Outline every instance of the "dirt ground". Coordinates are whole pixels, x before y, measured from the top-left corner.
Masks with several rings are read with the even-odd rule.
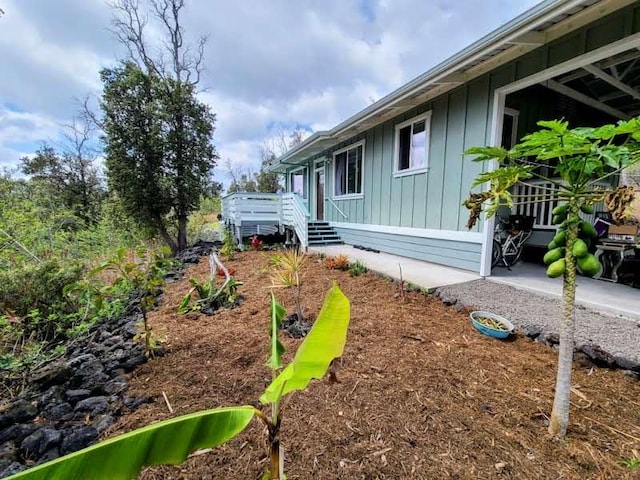
[[[293,394],[283,412],[282,435],[287,479],[610,479],[640,478],[640,470],[632,470],[619,464],[640,451],[640,382],[621,373],[576,362],[570,429],[566,442],[549,439],[546,426],[553,398],[556,352],[519,335],[511,341],[501,341],[482,336],[472,327],[467,313],[446,306],[437,299],[413,291],[401,299],[397,285],[370,272],[354,279],[346,272],[327,270],[311,259],[305,272],[303,291],[305,315],[317,316],[326,292],[335,279],[351,301],[351,326],[336,384],[325,379],[313,382],[307,391]],[[265,366],[268,346],[268,253],[245,252],[226,264],[236,269],[235,278],[245,283],[239,291],[247,298],[239,307],[207,316],[199,314],[177,315],[177,306],[188,289],[189,275],[204,281],[209,273],[206,259],[186,272],[184,280],[168,286],[162,307],[152,314],[154,329],[169,340],[170,353],[138,369],[129,382],[133,394],[154,396],[156,401],[120,419],[108,435],[124,432],[171,416],[162,395],[164,391],[176,415],[213,407],[254,403],[269,382],[270,373]],[[259,479],[267,466],[265,430],[256,419],[243,434],[221,448],[192,457],[182,466],[149,468],[141,476],[146,479]],[[279,290],[276,295],[291,314],[295,305],[290,291]],[[289,338],[283,335],[289,359],[300,341]]]

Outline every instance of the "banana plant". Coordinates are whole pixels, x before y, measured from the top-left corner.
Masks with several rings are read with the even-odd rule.
[[[271,293],[270,354],[267,363],[273,373],[273,380],[260,398],[261,405],[270,405],[271,410],[269,414],[253,406],[241,406],[217,408],[169,419],[116,437],[9,477],[12,480],[62,480],[81,479],[104,480],[129,480],[135,478],[145,466],[180,464],[195,450],[219,446],[239,435],[248,425],[254,417],[258,417],[268,427],[270,466],[263,479],[282,480],[284,476],[279,434],[282,417],[282,399],[296,390],[304,390],[313,379],[322,378],[326,373],[332,360],[341,356],[345,345],[350,317],[350,302],[335,283],[326,296],[322,309],[311,330],[298,349],[292,361],[282,370],[282,357],[285,350],[277,335],[279,325],[284,315],[284,310]]]
[[[567,121],[539,121],[540,130],[526,136],[509,151],[499,147],[474,147],[464,153],[475,156],[474,161],[497,162],[497,168],[488,170],[478,175],[472,187],[487,186],[483,191],[471,194],[464,204],[470,211],[468,227],[472,228],[483,209],[490,217],[502,206],[512,207],[520,202],[529,202],[530,198],[524,199],[510,192],[512,187],[531,178],[544,180],[549,186],[533,201],[560,203],[553,211],[553,222],[558,224],[558,232],[549,246],[549,251],[544,259],[548,266],[547,275],[552,278],[563,277],[563,313],[560,325],[560,343],[555,395],[550,421],[549,431],[553,436],[564,437],[568,427],[573,354],[574,350],[574,316],[577,270],[588,276],[594,275],[601,269],[597,259],[588,252],[588,242],[597,236],[594,227],[580,218],[580,213],[593,214],[593,205],[604,200],[606,205],[616,205],[616,208],[608,208],[615,222],[624,221],[632,198],[624,187],[602,187],[603,182],[640,164],[640,117],[595,128],[586,127],[570,129]],[[554,176],[550,178],[544,175],[544,171],[552,171]]]

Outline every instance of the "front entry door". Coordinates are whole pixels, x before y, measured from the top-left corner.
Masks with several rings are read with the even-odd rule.
[[[324,170],[315,171],[316,201],[316,220],[324,220],[324,193],[325,175]]]

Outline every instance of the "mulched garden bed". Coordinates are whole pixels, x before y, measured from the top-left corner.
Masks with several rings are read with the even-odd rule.
[[[303,300],[305,316],[315,317],[334,279],[351,300],[351,323],[345,352],[337,373],[338,383],[325,379],[313,382],[307,391],[294,394],[284,409],[282,435],[288,479],[402,479],[409,478],[612,479],[640,478],[640,474],[620,465],[619,461],[633,457],[640,448],[640,382],[620,372],[598,368],[586,363],[575,365],[570,432],[565,442],[549,439],[546,426],[553,398],[556,351],[519,335],[511,341],[501,341],[482,336],[472,326],[467,312],[445,306],[439,299],[413,292],[401,297],[397,285],[371,272],[354,279],[346,272],[324,269],[319,262],[310,261],[304,275]],[[266,364],[268,344],[268,252],[244,252],[226,264],[236,270],[235,278],[245,283],[239,290],[246,299],[235,309],[218,311],[212,316],[176,313],[180,300],[189,289],[188,276],[205,280],[210,269],[206,258],[186,272],[185,279],[167,286],[162,307],[150,315],[154,331],[169,341],[169,353],[138,368],[129,380],[130,395],[154,397],[156,401],[120,418],[105,436],[123,432],[163,419],[211,407],[254,403],[271,379]],[[149,468],[140,477],[146,479],[258,479],[267,465],[265,431],[257,420],[240,436],[221,448],[196,455],[181,466]],[[279,289],[276,295],[291,314],[295,305],[291,291]],[[301,341],[282,334],[290,358]],[[175,412],[170,414],[163,392]]]

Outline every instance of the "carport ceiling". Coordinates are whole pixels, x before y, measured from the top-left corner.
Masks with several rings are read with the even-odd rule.
[[[573,72],[555,78],[541,83],[546,87],[621,119],[626,119],[640,115],[640,49],[633,49],[583,67]]]

